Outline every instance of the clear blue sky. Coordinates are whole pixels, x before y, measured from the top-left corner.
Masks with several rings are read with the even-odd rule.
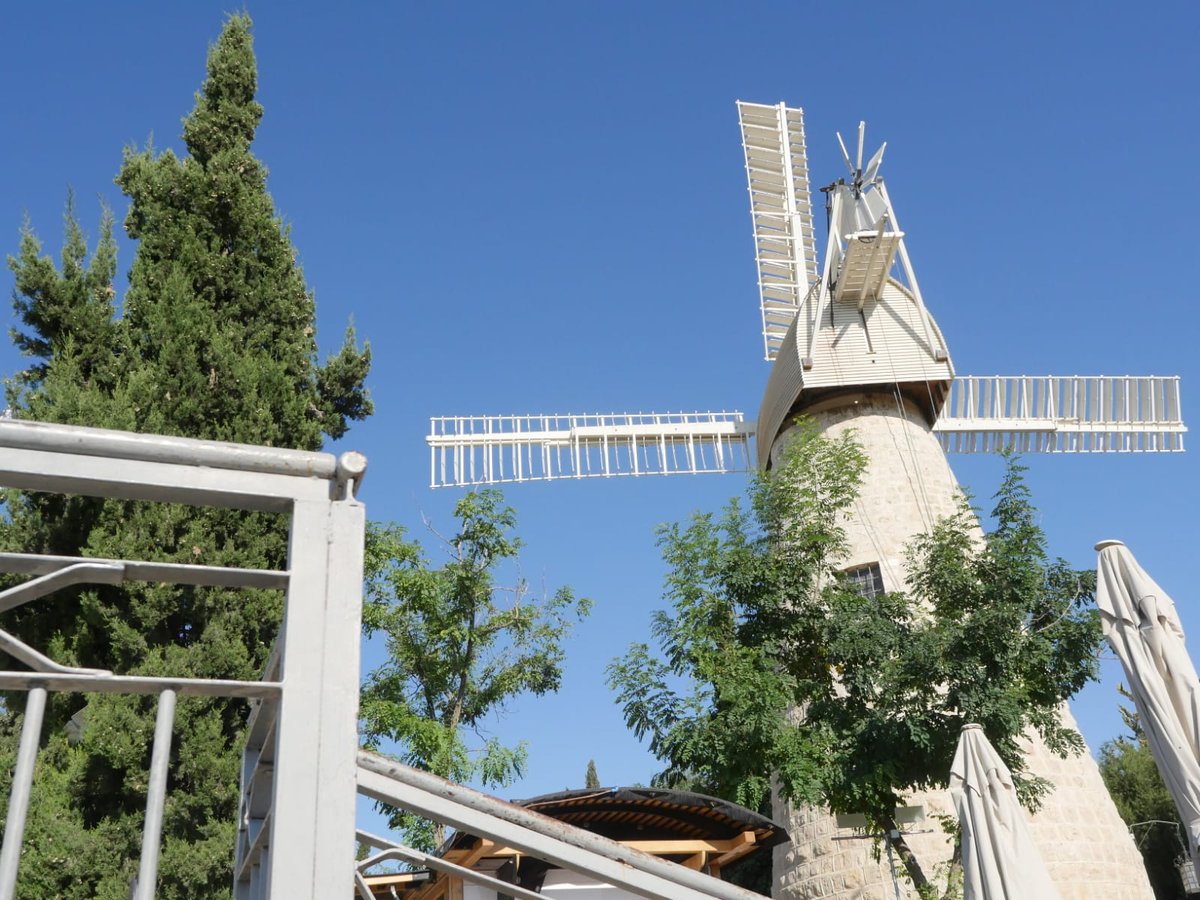
[[[271,171],[269,184],[317,296],[322,346],[333,349],[349,316],[376,352],[371,382],[377,413],[344,441],[372,460],[363,494],[372,517],[398,520],[420,535],[422,513],[448,531],[454,492],[430,492],[424,436],[430,415],[742,409],[753,419],[765,383],[749,216],[734,100],[804,106],[814,183],[842,175],[834,136],[867,119],[869,142],[889,141],[884,171],[928,305],[941,326],[960,374],[1183,374],[1186,416],[1200,393],[1195,272],[1198,7],[1192,4],[503,3],[357,5],[252,2],[265,117],[255,149]],[[123,217],[127,204],[111,182],[127,143],[175,147],[226,3],[130,4],[20,4],[5,11],[0,196],[0,249],[13,252],[24,214],[56,253],[68,185],[93,236],[101,196]],[[509,490],[525,538],[524,573],[535,584],[570,584],[596,601],[595,613],[571,642],[564,686],[558,697],[515,704],[495,732],[531,740],[531,773],[506,795],[523,796],[580,785],[592,757],[605,784],[647,782],[656,767],[625,730],[602,680],[604,664],[644,631],[663,579],[654,526],[717,506],[745,486],[737,476],[523,485]],[[1197,455],[1035,458],[1027,462],[1053,552],[1090,567],[1097,538],[1121,537],[1176,599],[1195,646],[1200,644],[1195,588]],[[1074,708],[1092,748],[1120,731],[1112,663],[1103,684],[1087,689]],[[998,460],[962,457],[951,460],[961,480],[983,498],[997,485]],[[20,367],[18,356],[5,345],[0,372]],[[119,264],[127,271],[134,249],[124,241]]]

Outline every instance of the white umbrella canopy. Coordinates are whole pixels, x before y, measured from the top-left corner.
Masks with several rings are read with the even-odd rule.
[[[1058,900],[1059,896],[1032,839],[1008,769],[977,723],[963,726],[950,774],[950,791],[960,821],[965,900]]]
[[[1188,849],[1195,863],[1200,836],[1200,680],[1186,650],[1182,628],[1172,600],[1138,564],[1130,551],[1120,541],[1103,541],[1095,546],[1099,552],[1096,601],[1101,613],[1105,636],[1123,665],[1141,725],[1158,768],[1175,803],[1188,837]]]

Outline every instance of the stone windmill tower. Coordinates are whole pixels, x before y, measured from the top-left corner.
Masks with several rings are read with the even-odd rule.
[[[852,426],[871,461],[850,526],[846,572],[867,592],[903,587],[903,549],[912,538],[955,509],[959,491],[944,451],[1099,452],[1183,450],[1178,378],[1153,376],[957,377],[942,333],[927,309],[880,169],[884,146],[863,165],[864,128],[860,124],[854,158],[838,136],[847,175],[823,190],[829,227],[824,256],[818,265],[801,109],[738,102],[758,264],[765,357],[772,365],[755,427],[738,412],[652,414],[449,417],[433,419],[429,438],[433,486],[622,475],[722,472],[769,466],[796,415],[803,413],[829,433]],[[1135,898],[1151,897],[1139,854],[1111,803],[1090,755],[1061,761],[1034,745],[1029,767],[1057,786],[1032,825],[1046,862],[1064,897]],[[893,897],[892,874],[850,824],[814,809],[780,809],[776,818],[787,819],[793,845],[776,850],[776,894],[789,897]],[[910,841],[923,859],[949,859],[949,845],[936,829],[915,825]],[[917,796],[909,818],[949,812],[942,798]]]

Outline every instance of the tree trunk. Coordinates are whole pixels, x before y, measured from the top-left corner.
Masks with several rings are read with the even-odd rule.
[[[894,819],[887,817],[880,823],[884,829],[885,837],[892,849],[900,859],[919,896],[923,898],[936,896],[934,890]]]
[[[947,875],[946,891],[943,895],[943,900],[960,900],[963,896],[963,878],[961,834],[955,836],[954,848]]]

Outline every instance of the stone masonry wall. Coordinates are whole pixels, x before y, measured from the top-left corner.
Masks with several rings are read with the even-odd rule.
[[[807,413],[830,435],[852,427],[871,460],[852,521],[847,528],[850,547],[845,566],[879,562],[886,590],[905,587],[904,548],[910,539],[956,509],[961,492],[940,447],[920,413],[889,395],[865,395],[840,399],[833,407]],[[1103,785],[1096,764],[1089,753],[1063,760],[1053,755],[1034,736],[1029,745],[1029,768],[1055,785],[1040,811],[1030,819],[1033,837],[1064,900],[1153,900],[1141,857]],[[775,897],[791,899],[892,900],[897,894],[885,848],[849,829],[839,829],[828,811],[775,803],[775,818],[788,828],[792,841],[775,849]],[[925,806],[925,821],[912,826],[908,841],[929,875],[945,869],[952,847],[934,816],[954,814],[948,791],[912,795],[909,804]],[[903,878],[903,867],[896,861],[901,897],[915,896]],[[786,431],[775,443],[773,454],[788,440]],[[1066,724],[1075,725],[1068,710],[1063,709]]]

